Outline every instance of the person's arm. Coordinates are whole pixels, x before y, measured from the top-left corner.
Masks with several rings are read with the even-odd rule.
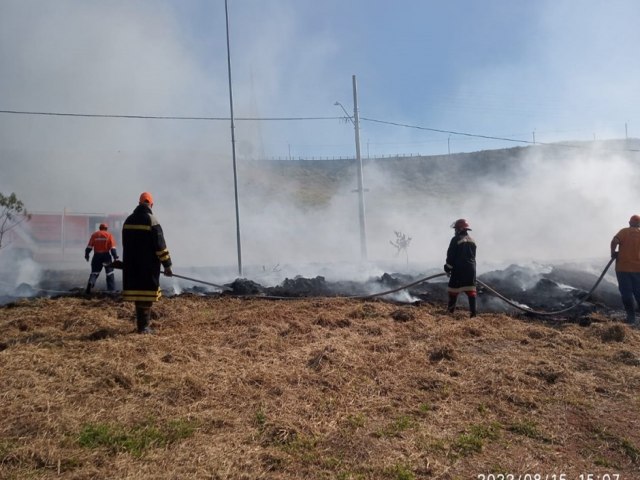
[[[617,254],[616,249],[620,243],[619,237],[615,236],[614,236],[610,244],[611,258],[617,258]]]
[[[92,233],[92,236],[91,236],[87,246],[85,249],[85,259],[88,263],[90,255],[90,254],[93,248],[94,242],[94,236]]]
[[[109,249],[109,250],[113,260],[114,261],[118,260],[118,256],[116,246],[115,240],[113,236],[114,235],[110,235],[109,244],[110,242]]]
[[[446,262],[444,266],[444,271],[447,273],[451,273],[453,270],[454,258],[456,243],[456,237],[454,237],[451,241],[447,251]]]
[[[168,249],[166,245],[162,228],[159,223],[152,226],[152,234],[154,238],[154,242],[156,250],[156,254],[161,263],[164,268],[164,275],[170,277],[173,275],[172,270],[172,260]]]

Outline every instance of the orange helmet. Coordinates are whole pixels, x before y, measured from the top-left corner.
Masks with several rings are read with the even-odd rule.
[[[636,227],[640,226],[640,215],[632,215],[629,221],[630,226],[632,226]]]
[[[149,205],[153,205],[153,198],[150,192],[143,192],[140,196],[139,203],[148,203]]]
[[[106,230],[108,229],[108,225],[105,223],[101,223],[99,226],[99,230]]]
[[[466,219],[459,219],[457,220],[451,224],[451,228],[453,228],[456,230],[471,230],[469,224]]]

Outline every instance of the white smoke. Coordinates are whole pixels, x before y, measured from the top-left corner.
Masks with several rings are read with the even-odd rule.
[[[15,110],[171,116],[228,117],[229,108],[223,10],[220,5],[176,7],[175,2],[119,0],[107,3],[64,0],[45,5],[36,0],[0,3],[0,91],[7,92],[1,108]],[[188,266],[221,266],[233,273],[237,261],[235,208],[229,122],[0,115],[0,192],[16,192],[30,210],[126,213],[134,209],[141,191],[152,191],[156,202],[154,210],[163,228],[178,272]],[[605,147],[599,149],[533,149],[518,169],[491,176],[483,175],[484,163],[462,181],[445,174],[456,156],[434,163],[424,190],[409,188],[410,178],[394,178],[389,172],[365,163],[367,243],[370,262],[400,270],[405,267],[390,244],[395,230],[410,235],[409,270],[421,271],[442,265],[451,234],[450,223],[458,217],[469,218],[478,244],[478,259],[486,264],[607,257],[609,240],[633,212],[635,172],[633,154],[613,152]],[[569,2],[543,2],[533,21],[544,31],[517,61],[471,62],[452,83],[450,92],[434,109],[428,98],[410,107],[423,111],[413,121],[481,133],[509,133],[519,111],[534,112],[519,126],[528,140],[537,127],[539,141],[564,140],[575,118],[586,118],[579,128],[611,134],[611,118],[620,119],[620,136],[629,111],[637,111],[630,98],[640,73],[610,45],[637,44],[621,40],[638,36],[634,23],[621,21],[608,6],[572,11],[572,28],[568,30],[563,13]],[[412,98],[427,89],[423,67],[431,62],[418,43],[400,69],[381,67],[375,52],[364,58],[347,47],[352,40],[329,27],[307,28],[332,6],[288,1],[233,3],[231,31],[236,117],[274,116],[343,115],[333,102],[350,104],[352,71],[359,71],[361,110],[386,119],[403,119],[408,109],[398,92],[409,90]],[[353,125],[337,122],[236,122],[240,228],[243,264],[251,272],[269,271],[279,265],[311,275],[319,263],[332,263],[341,276],[362,276],[382,270],[376,265],[364,272],[357,267],[360,258],[357,197],[354,178],[348,178],[314,209],[304,199],[305,185],[292,186],[285,173],[281,185],[260,185],[260,170],[252,172],[249,159],[288,153],[293,157],[353,153]],[[450,139],[455,153],[465,138],[362,123],[362,152],[372,154],[425,141],[442,154]],[[398,79],[414,77],[423,80],[406,88]],[[543,127],[560,116],[552,137]],[[594,108],[594,101],[611,106],[604,113]],[[593,36],[591,27],[613,35]],[[638,8],[631,2],[622,2],[625,10]],[[446,66],[433,65],[429,77]],[[382,77],[382,70],[393,70],[393,77]],[[607,65],[595,69],[596,58]]]

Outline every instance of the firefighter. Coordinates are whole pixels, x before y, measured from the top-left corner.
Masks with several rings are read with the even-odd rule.
[[[638,327],[639,325],[635,323],[635,309],[634,298],[638,305],[640,305],[640,215],[634,215],[630,217],[629,226],[620,230],[612,239],[610,245],[611,257],[616,259],[616,265],[615,270],[622,302],[626,312],[626,322],[631,325]]]
[[[448,286],[448,312],[454,313],[459,293],[464,292],[468,297],[470,313],[470,317],[475,317],[477,313],[476,308],[476,299],[477,295],[476,286],[476,245],[474,240],[470,237],[468,233],[471,229],[466,219],[458,219],[451,226],[455,231],[455,236],[452,238],[447,251],[446,262],[444,266],[444,271],[450,275]]]
[[[92,234],[85,250],[85,259],[88,263],[92,249],[95,252],[91,261],[91,273],[86,288],[85,293],[89,295],[96,282],[104,265],[106,275],[107,291],[115,291],[115,280],[114,269],[110,264],[118,259],[115,240],[112,234],[108,230],[108,225],[105,223],[101,223],[98,230]]]
[[[135,302],[137,333],[151,333],[149,327],[151,308],[154,302],[158,301],[161,296],[159,284],[160,268],[162,264],[166,276],[172,276],[172,261],[164,239],[163,230],[152,212],[153,198],[149,192],[143,192],[139,199],[139,204],[124,222],[122,233],[123,255],[123,300]]]

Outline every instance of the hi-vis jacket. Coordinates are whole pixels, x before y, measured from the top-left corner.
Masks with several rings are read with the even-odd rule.
[[[105,230],[98,230],[92,234],[86,247],[85,254],[88,255],[93,248],[96,254],[109,253],[115,258],[117,258],[115,239],[111,233]]]
[[[616,262],[616,272],[640,272],[640,227],[628,227],[620,230],[614,237],[613,241],[617,241],[619,245],[619,250]]]
[[[165,241],[162,228],[147,204],[140,204],[124,222],[122,233],[123,255],[123,299],[130,301],[155,302],[161,297],[161,291],[159,287],[160,265],[166,268],[171,267],[172,263]]]
[[[476,290],[476,245],[474,241],[465,230],[453,237],[447,251],[446,264],[452,268],[451,274],[448,285],[448,291],[452,293],[467,292]]]

